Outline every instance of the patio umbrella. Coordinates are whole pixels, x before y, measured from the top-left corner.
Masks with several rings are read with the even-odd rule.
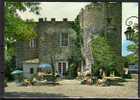
[[[41,64],[40,63],[39,68],[50,69],[52,68],[51,64]]]
[[[16,84],[17,84],[21,83],[22,79],[22,77],[23,71],[21,70],[14,70],[11,74],[15,76],[15,80]]]
[[[22,74],[24,72],[21,70],[16,70],[11,73],[13,75],[19,74]]]

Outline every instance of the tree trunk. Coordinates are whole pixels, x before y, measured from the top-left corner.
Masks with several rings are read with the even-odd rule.
[[[52,70],[52,75],[54,76],[55,75],[55,71],[53,59],[53,56],[51,56],[51,60]]]

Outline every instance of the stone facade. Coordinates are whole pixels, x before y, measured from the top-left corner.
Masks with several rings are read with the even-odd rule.
[[[17,41],[16,44],[16,65],[17,67],[21,67],[22,69],[23,63],[24,60],[28,60],[36,58],[38,58],[38,41],[39,40],[35,39],[36,43],[36,46],[34,48],[30,47],[29,43],[31,42],[29,41]]]
[[[46,17],[45,19],[41,18],[40,17],[39,22],[36,22],[37,24],[36,30],[38,34],[38,37],[34,39],[36,44],[35,48],[30,48],[29,45],[29,41],[25,41],[25,42],[21,41],[17,42],[16,47],[17,52],[16,53],[16,58],[17,66],[22,66],[24,60],[34,59],[38,59],[38,64],[45,63],[51,63],[51,59],[52,57],[55,64],[55,70],[61,74],[64,74],[60,72],[64,72],[61,70],[67,70],[69,65],[68,59],[73,55],[72,50],[74,47],[74,41],[76,38],[76,33],[72,28],[73,21],[69,21],[65,18],[61,21],[55,21],[55,18],[52,18],[51,21],[47,21]],[[81,50],[85,60],[85,65],[82,66],[81,70],[82,72],[86,70],[86,69],[91,72],[91,67],[93,63],[94,65],[94,60],[92,56],[91,46],[91,42],[92,38],[94,38],[99,35],[103,35],[108,39],[106,40],[111,41],[110,44],[112,46],[112,50],[116,51],[117,55],[121,55],[121,28],[122,18],[121,20],[122,14],[122,10],[121,3],[92,3],[83,8],[82,8],[80,13],[78,15],[80,20],[81,34],[83,37],[83,45],[82,50]],[[61,69],[60,65],[61,66],[66,66],[66,68],[65,69]]]
[[[74,47],[74,42],[76,38],[76,33],[72,28],[73,23],[72,21],[68,21],[65,17],[63,20],[64,21],[55,21],[55,20],[53,17],[50,22],[45,19],[41,18],[40,17],[39,22],[35,23],[37,24],[36,31],[38,35],[37,36],[35,39],[34,38],[31,44],[30,41],[18,41],[16,45],[16,58],[17,66],[27,67],[27,65],[33,66],[33,63],[31,62],[27,64],[25,61],[33,59],[38,59],[38,63],[36,63],[39,67],[39,64],[44,64],[46,63],[51,64],[53,58],[53,64],[54,62],[55,69],[59,74],[63,75],[68,69],[69,64],[68,59],[73,55],[72,50]],[[26,69],[25,72],[27,71]],[[25,69],[24,67],[23,69]],[[36,71],[36,68],[35,69]],[[29,72],[29,69],[28,70]]]
[[[71,55],[71,51],[73,43],[73,39],[77,39],[74,37],[76,37],[76,33],[75,32],[72,28],[72,26],[71,26],[73,22],[67,21],[53,21],[53,18],[52,21],[47,21],[39,22],[38,26],[37,30],[38,28],[39,40],[39,55],[40,63],[50,63],[51,57],[52,55],[55,59],[56,60],[67,60]],[[66,44],[66,46],[60,43],[64,40],[62,40],[60,39],[64,36],[61,36],[66,34],[67,36],[66,35],[67,40],[65,40],[69,43]]]
[[[81,29],[81,33],[83,37],[83,42],[84,44],[82,48],[82,52],[85,59],[85,64],[82,69],[83,72],[86,68],[87,69],[90,71],[91,71],[91,67],[93,63],[94,65],[94,59],[92,58],[91,43],[91,39],[99,35],[104,35],[109,42],[110,40],[110,45],[112,46],[112,50],[113,50],[119,55],[121,55],[121,26],[122,8],[121,3],[90,3],[92,4],[88,5],[84,8],[82,8],[80,13],[79,14],[80,23]]]
[[[72,55],[72,50],[74,46],[74,42],[73,42],[76,38],[76,33],[72,28],[72,26],[73,22],[69,21],[66,20],[68,19],[63,19],[63,21],[55,21],[55,19],[50,20],[52,21],[40,21],[38,25],[38,29],[39,37],[39,57],[40,63],[50,63],[51,65],[51,59],[52,57],[54,64],[55,62],[55,69],[58,73],[65,74],[59,70],[66,70],[65,71],[65,73],[68,69],[68,60]],[[59,67],[62,66],[63,66],[63,63],[66,68],[62,69]]]

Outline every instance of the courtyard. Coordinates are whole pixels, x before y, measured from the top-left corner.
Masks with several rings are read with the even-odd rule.
[[[131,74],[129,71],[130,66],[135,67],[138,63],[138,44],[138,22],[134,22],[128,23],[130,18],[138,16],[137,11],[138,8],[132,7],[130,5],[124,6],[123,3],[118,2],[110,3],[112,2],[104,3],[79,3],[54,3],[50,4],[46,2],[42,2],[29,5],[25,3],[20,3],[21,8],[18,3],[13,3],[5,2],[6,8],[6,14],[5,39],[7,44],[5,46],[6,49],[5,54],[6,71],[5,78],[5,84],[7,84],[7,87],[5,87],[5,96],[8,97],[79,97],[121,97],[133,97],[131,98],[138,97],[138,76],[133,74],[131,79]],[[31,10],[29,15],[34,12],[32,10],[35,6],[35,18],[30,17],[26,18],[27,14],[24,15],[24,11]],[[128,8],[131,9],[133,8],[132,12],[136,11],[135,15],[128,13]],[[56,11],[55,8],[60,8],[65,10]],[[50,8],[48,5],[52,6],[49,12],[45,10]],[[134,44],[128,43],[126,41],[134,42]],[[16,11],[11,11],[12,7]],[[57,14],[52,16],[52,12]],[[128,16],[123,16],[125,12]],[[38,13],[41,16],[38,19]],[[71,8],[77,8],[78,5],[78,10]],[[127,8],[126,12],[122,7],[123,8]],[[44,8],[40,11],[39,8]],[[139,6],[134,4],[134,6]],[[63,7],[66,6],[66,9]],[[19,13],[16,12],[19,10]]]
[[[137,76],[130,79],[126,79],[126,81],[125,82],[121,82],[119,85],[115,85],[107,86],[103,87],[94,85],[81,85],[79,80],[73,79],[75,80],[61,80],[59,81],[60,85],[51,86],[51,85],[36,86],[32,86],[26,87],[25,86],[17,87],[14,82],[8,83],[8,87],[5,88],[5,93],[6,97],[12,97],[16,96],[27,97],[61,97],[130,97],[137,98],[138,94],[138,80]]]

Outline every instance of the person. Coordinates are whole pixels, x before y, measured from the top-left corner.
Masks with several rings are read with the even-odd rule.
[[[77,78],[80,79],[81,79],[82,75],[82,74],[79,70],[77,74],[78,75]]]
[[[41,73],[39,71],[37,74],[37,79],[40,80],[41,80]]]
[[[98,79],[96,84],[97,86],[101,85],[105,85],[106,80],[104,79]]]
[[[102,79],[103,74],[103,70],[104,69],[100,68],[98,74],[98,79]]]
[[[38,80],[34,77],[32,81],[32,85],[36,83],[37,81]]]
[[[32,85],[30,81],[27,79],[24,80],[26,86],[31,86]]]
[[[102,68],[100,68],[98,74],[97,82],[96,85],[101,85],[105,84],[106,79],[104,79],[105,75],[105,73],[104,73]]]

